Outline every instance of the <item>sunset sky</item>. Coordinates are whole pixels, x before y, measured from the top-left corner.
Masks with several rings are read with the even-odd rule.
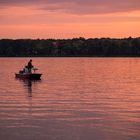
[[[140,0],[0,0],[0,38],[10,38],[14,39],[21,38],[64,38],[83,37],[88,38],[103,37],[120,38],[132,36],[133,37],[140,37]]]

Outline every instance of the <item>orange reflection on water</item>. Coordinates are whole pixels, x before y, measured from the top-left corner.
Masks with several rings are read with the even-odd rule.
[[[19,121],[23,123],[22,127],[28,127],[33,126],[45,131],[39,131],[40,135],[47,135],[46,137],[51,135],[50,139],[54,139],[53,135],[57,135],[59,138],[71,139],[70,134],[66,134],[67,129],[73,134],[72,138],[77,137],[84,140],[85,137],[101,139],[107,140],[109,139],[130,140],[132,137],[137,139],[140,137],[139,132],[139,128],[140,96],[140,59],[136,58],[63,58],[33,58],[33,64],[38,67],[43,75],[40,82],[23,81],[15,80],[13,73],[19,70],[28,59],[26,58],[22,58],[12,59],[6,58],[0,60],[6,63],[2,65],[4,78],[3,76],[0,82],[1,88],[2,89],[0,94],[1,98],[0,106],[0,119],[4,128],[11,125],[18,128],[17,124]],[[7,68],[14,64],[10,72]],[[2,120],[14,120],[8,123]],[[61,129],[59,135],[56,133]],[[33,127],[32,130],[36,131]],[[41,138],[38,135],[37,138]],[[7,81],[4,80],[6,77]],[[83,136],[83,131],[85,132]]]

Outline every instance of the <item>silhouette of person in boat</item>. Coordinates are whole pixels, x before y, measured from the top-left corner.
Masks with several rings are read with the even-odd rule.
[[[40,78],[42,74],[40,73],[36,73],[35,71],[39,69],[35,68],[34,67],[32,64],[32,60],[30,60],[27,65],[27,66],[24,67],[23,70],[20,70],[19,73],[15,73],[15,77],[18,78],[25,79],[36,80],[40,80]],[[32,69],[34,71],[32,74]]]
[[[30,73],[29,72],[28,66],[25,66],[23,70],[23,73],[28,74],[26,73]]]
[[[27,66],[28,68],[28,72],[31,73],[32,71],[33,66],[34,67],[32,64],[32,59],[29,60],[31,61],[29,61]]]

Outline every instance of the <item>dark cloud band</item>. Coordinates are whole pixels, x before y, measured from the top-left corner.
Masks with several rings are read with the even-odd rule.
[[[58,11],[58,10],[63,12],[75,14],[95,14],[106,13],[123,12],[131,11],[140,9],[140,4],[139,0],[129,0],[125,1],[119,0],[101,0],[103,1],[95,0],[58,0],[26,0],[22,1],[18,0],[0,0],[0,6],[2,7],[17,6],[21,6],[32,5],[37,7],[37,9],[39,9],[51,11]]]

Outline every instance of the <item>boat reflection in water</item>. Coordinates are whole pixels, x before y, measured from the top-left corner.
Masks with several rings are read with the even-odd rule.
[[[37,84],[42,82],[40,81],[42,80],[30,80],[28,79],[24,80],[26,79],[22,80],[24,79],[19,79],[19,80],[23,85],[25,89],[28,93],[28,97],[32,97],[32,94],[35,89]]]
[[[25,87],[27,87],[28,91],[28,97],[32,97],[32,81],[30,80],[24,80]]]

